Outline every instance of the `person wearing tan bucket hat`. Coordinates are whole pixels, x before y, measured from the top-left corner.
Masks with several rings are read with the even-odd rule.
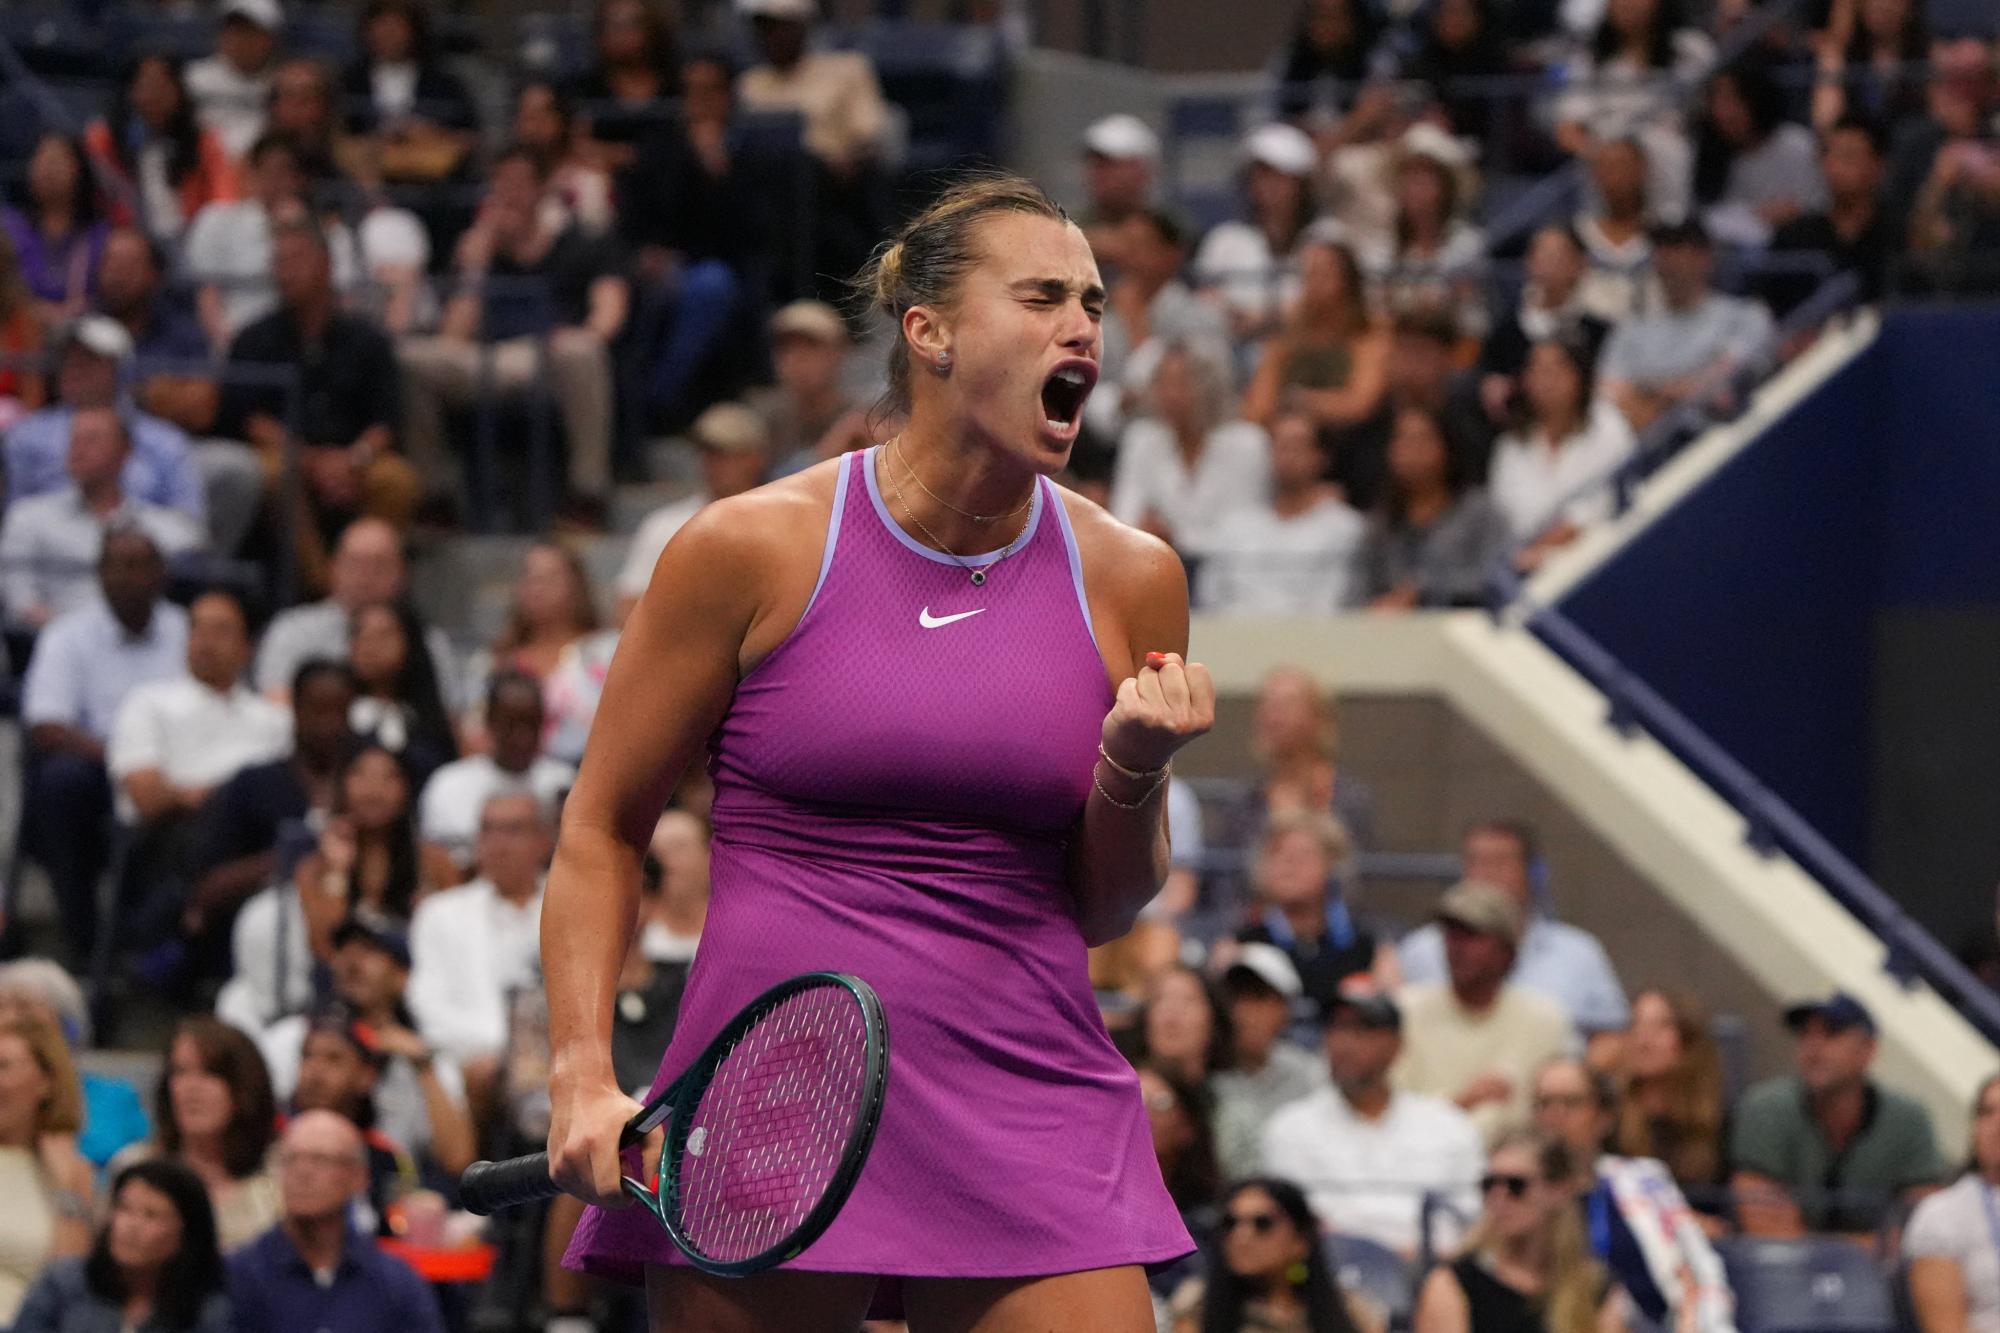
[[[688,434],[700,455],[703,484],[699,490],[652,511],[635,532],[617,580],[620,622],[644,592],[661,552],[682,526],[709,502],[755,488],[767,478],[770,458],[770,437],[763,419],[741,403],[725,402],[708,408],[694,422]]]

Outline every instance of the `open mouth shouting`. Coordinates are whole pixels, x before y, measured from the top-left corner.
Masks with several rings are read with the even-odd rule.
[[[1096,362],[1085,358],[1070,358],[1056,364],[1043,382],[1040,395],[1045,429],[1054,440],[1065,446],[1074,442],[1079,432],[1082,409],[1097,380],[1099,372]]]

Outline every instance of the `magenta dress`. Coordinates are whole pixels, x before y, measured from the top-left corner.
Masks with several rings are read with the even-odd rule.
[[[1193,1248],[1159,1174],[1135,1074],[1111,1043],[1096,1007],[1065,875],[1064,845],[1087,800],[1101,723],[1113,699],[1091,625],[1075,538],[1054,485],[1039,480],[1024,530],[978,588],[959,563],[914,541],[894,522],[876,484],[873,449],[843,457],[817,586],[799,625],[742,683],[711,743],[715,795],[711,906],[674,1035],[654,1087],[665,1087],[739,1008],[772,983],[813,969],[853,972],[877,988],[890,1025],[891,1072],[873,1151],[842,1214],[789,1268],[897,1276],[1022,1277],[1172,1260]],[[662,1231],[638,1210],[589,1211],[576,1231],[566,1262],[600,1275],[637,1281],[643,1266],[685,1262]]]

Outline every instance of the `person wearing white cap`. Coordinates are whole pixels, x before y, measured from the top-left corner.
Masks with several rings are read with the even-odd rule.
[[[280,29],[284,18],[276,0],[226,0],[220,8],[221,25],[216,53],[191,63],[185,71],[185,84],[202,126],[213,131],[231,157],[240,158],[264,128]]]
[[[836,308],[823,302],[802,299],[782,307],[769,323],[775,384],[750,390],[743,401],[763,419],[769,434],[774,476],[789,475],[844,451],[850,428],[845,419],[865,408],[842,384],[851,344],[848,330]]]
[[[1204,239],[1193,262],[1196,283],[1205,297],[1222,305],[1237,338],[1259,337],[1273,330],[1282,311],[1297,297],[1298,281],[1294,252],[1315,212],[1311,181],[1318,166],[1318,153],[1309,136],[1290,124],[1272,123],[1251,130],[1242,143],[1243,166],[1240,181],[1245,217],[1216,225]]]
[[[1260,1165],[1263,1129],[1277,1109],[1327,1085],[1326,1065],[1303,1048],[1282,1038],[1294,1019],[1294,1006],[1303,999],[1303,987],[1296,968],[1283,950],[1269,943],[1242,944],[1220,977],[1220,987],[1231,1025],[1233,1065],[1212,1075],[1209,1087],[1215,1103],[1216,1153],[1225,1178],[1238,1179],[1254,1173]]]
[[[1120,261],[1119,229],[1128,219],[1156,205],[1161,151],[1160,138],[1146,122],[1129,113],[1117,113],[1094,122],[1085,131],[1080,142],[1087,206],[1078,220],[1100,264],[1115,266]]]

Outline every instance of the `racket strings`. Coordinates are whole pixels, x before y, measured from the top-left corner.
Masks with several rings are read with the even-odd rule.
[[[840,987],[815,987],[786,996],[722,1056],[696,1107],[681,1156],[672,1206],[683,1236],[697,1253],[720,1262],[738,1261],[769,1252],[803,1224],[833,1183],[863,1104],[868,1065],[868,1026],[860,1006]]]

